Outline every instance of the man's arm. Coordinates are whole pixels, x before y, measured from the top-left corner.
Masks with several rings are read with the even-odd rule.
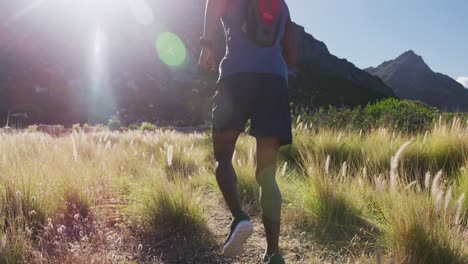
[[[227,4],[228,0],[207,0],[206,7],[205,17],[204,32],[204,38],[208,40],[213,41],[216,30],[222,16],[223,16],[226,9]]]
[[[288,17],[285,28],[285,33],[284,37],[282,41],[283,49],[283,54],[286,62],[288,66],[292,67],[296,65],[297,61],[296,52],[295,40],[293,28],[293,24],[289,15]]]
[[[207,70],[216,71],[216,63],[214,58],[213,49],[213,42],[217,27],[219,25],[221,17],[222,17],[226,9],[227,3],[228,0],[207,0],[206,6],[203,44],[202,43],[203,48],[200,56],[199,65],[203,68]]]

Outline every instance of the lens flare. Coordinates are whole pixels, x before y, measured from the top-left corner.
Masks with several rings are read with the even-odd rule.
[[[174,34],[169,32],[161,33],[156,42],[156,50],[159,57],[164,63],[170,66],[179,66],[183,64],[186,60],[187,52],[184,44],[178,36]]]
[[[106,32],[102,30],[100,26],[97,26],[92,39],[92,52],[90,62],[90,90],[88,94],[88,121],[94,123],[101,123],[107,121],[109,116],[116,112],[116,108],[115,99],[111,88],[110,75],[108,61],[108,36]]]

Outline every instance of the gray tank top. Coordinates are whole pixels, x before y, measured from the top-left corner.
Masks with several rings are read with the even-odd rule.
[[[289,9],[283,0],[281,4],[281,26],[277,43],[271,47],[258,47],[247,39],[242,31],[242,26],[246,10],[248,0],[236,0],[232,1],[228,1],[228,5],[227,10],[222,19],[226,37],[226,53],[220,64],[219,69],[220,73],[219,80],[231,75],[239,73],[263,73],[279,75],[288,80],[288,69],[282,54],[283,50],[281,42],[284,36],[286,22],[289,17]]]

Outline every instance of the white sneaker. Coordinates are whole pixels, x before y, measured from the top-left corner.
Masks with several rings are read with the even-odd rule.
[[[223,248],[222,254],[228,257],[235,257],[243,253],[244,249],[244,244],[248,238],[252,235],[253,231],[253,225],[249,219],[236,219],[234,218],[231,224],[231,231],[227,240]]]

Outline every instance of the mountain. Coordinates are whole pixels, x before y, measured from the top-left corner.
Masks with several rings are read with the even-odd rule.
[[[304,30],[304,27],[294,24],[294,33],[299,67],[296,73],[291,76],[290,81],[290,92],[291,100],[297,105],[304,106],[311,109],[329,105],[340,106],[348,106],[353,107],[359,105],[364,105],[388,97],[395,97],[392,89],[385,84],[378,78],[358,68],[353,64],[344,59],[339,58],[330,53],[325,43],[318,40]]]
[[[418,55],[413,51],[409,50],[393,60],[387,61],[375,68],[372,67],[364,70],[370,73],[381,78],[388,86],[392,87],[393,91],[399,98],[420,101],[443,110],[456,111],[468,111],[468,90],[459,83],[448,76],[443,74],[434,72],[426,63],[422,57]]]
[[[360,86],[376,91],[386,96],[394,96],[392,89],[385,84],[377,77],[373,76],[365,71],[358,68],[353,64],[344,59],[339,58],[330,53],[326,45],[322,42],[316,39],[310,34],[306,32],[302,26],[294,24],[295,38],[298,53],[299,63],[311,63],[317,65],[324,72],[341,77],[342,78]]]
[[[89,12],[76,11],[59,1],[45,1],[20,17],[13,16],[24,9],[26,1],[8,1],[0,3],[0,127],[8,111],[15,113],[28,113],[30,123],[65,123],[69,125],[79,122],[93,122],[92,116],[97,116],[94,120],[105,122],[111,114],[117,112],[126,123],[167,120],[193,124],[201,122],[208,112],[214,76],[200,76],[197,66],[199,51],[198,38],[202,35],[205,0],[148,1],[154,12],[154,24],[142,25],[124,2],[116,2],[110,10],[94,19],[89,17]],[[306,32],[300,25],[294,24],[294,30],[300,64],[299,69],[291,72],[291,99],[297,105],[313,108],[330,105],[345,106],[361,105],[394,95],[392,90],[378,78],[331,54],[325,44]],[[184,63],[175,68],[162,63],[154,44],[162,32],[171,32],[182,40],[187,51]],[[220,59],[224,54],[225,42],[221,25],[217,37],[217,55]],[[102,41],[99,53],[95,53],[97,39]],[[78,1],[72,8],[79,6]]]

